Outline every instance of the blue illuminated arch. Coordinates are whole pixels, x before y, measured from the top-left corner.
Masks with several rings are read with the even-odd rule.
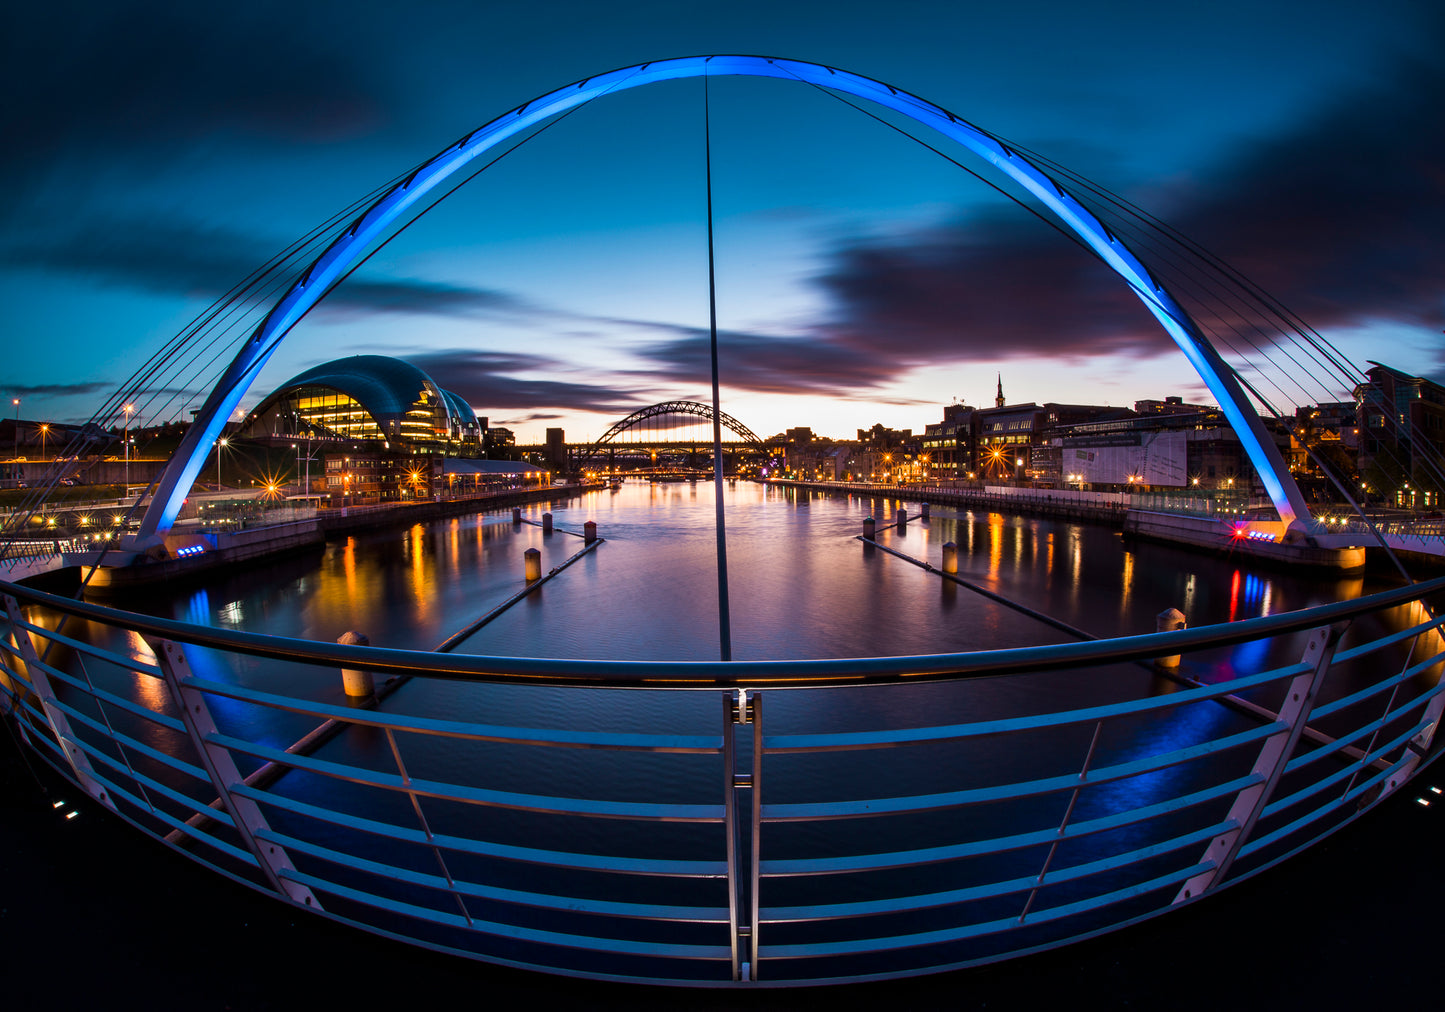
[[[848,93],[894,110],[964,146],[1026,188],[1096,252],[1126,282],[1175,341],[1222,407],[1284,521],[1292,526],[1309,518],[1308,510],[1275,445],[1233,373],[1183,309],[1131,253],[1087,209],[1045,173],[991,135],[935,105],[899,89],[862,76],[811,63],[754,56],[698,56],[642,64],[591,77],[539,97],[464,136],[381,197],[310,265],[300,281],[279,300],[231,363],[199,412],[163,475],[135,540],[144,545],[169,529],[220,430],[286,334],[356,263],[366,248],[428,194],[471,161],[502,142],[561,113],[605,94],[663,81],[696,77],[740,75],[800,81]]]

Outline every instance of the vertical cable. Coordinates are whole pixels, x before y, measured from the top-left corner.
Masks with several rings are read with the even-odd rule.
[[[721,425],[715,273],[710,141],[710,104],[707,72],[703,74],[704,86],[705,159],[706,167],[708,269],[709,279],[710,336],[714,462],[716,554],[717,564],[720,660],[731,661],[730,620],[725,534],[724,484],[722,468]]]

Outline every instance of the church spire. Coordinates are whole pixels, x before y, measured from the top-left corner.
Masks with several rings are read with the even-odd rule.
[[[1001,377],[1001,372],[998,376],[997,392],[995,401],[996,407],[1001,407],[1005,406],[1005,400],[1002,388]]]

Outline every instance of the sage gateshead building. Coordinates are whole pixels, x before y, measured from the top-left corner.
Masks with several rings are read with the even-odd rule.
[[[349,448],[367,447],[392,454],[482,457],[486,443],[486,419],[480,419],[462,397],[439,386],[429,375],[410,363],[386,356],[360,355],[331,361],[304,371],[281,385],[252,410],[234,435],[264,443],[294,443],[298,440]]]

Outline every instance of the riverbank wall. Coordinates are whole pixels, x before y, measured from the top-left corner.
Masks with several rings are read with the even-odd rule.
[[[394,503],[319,510],[313,518],[269,526],[257,526],[235,531],[208,531],[177,526],[167,537],[164,551],[135,552],[120,550],[61,554],[45,574],[48,581],[85,582],[88,591],[109,595],[133,588],[200,579],[216,569],[261,562],[292,554],[323,549],[325,541],[369,530],[402,527],[443,518],[473,514],[533,503],[568,499],[606,486],[594,484],[543,487],[420,502]],[[27,582],[42,574],[38,572],[27,575]]]
[[[1277,539],[1283,532],[1279,520],[1247,519],[1243,516],[1213,517],[1172,514],[1131,508],[1129,494],[1026,489],[954,488],[934,486],[890,486],[830,482],[778,481],[771,484],[861,497],[913,501],[971,509],[983,509],[1105,524],[1119,529],[1127,536],[1169,543],[1212,554],[1242,556],[1263,565],[1302,566],[1343,574],[1353,574],[1365,570],[1371,550],[1363,546],[1323,547]]]

